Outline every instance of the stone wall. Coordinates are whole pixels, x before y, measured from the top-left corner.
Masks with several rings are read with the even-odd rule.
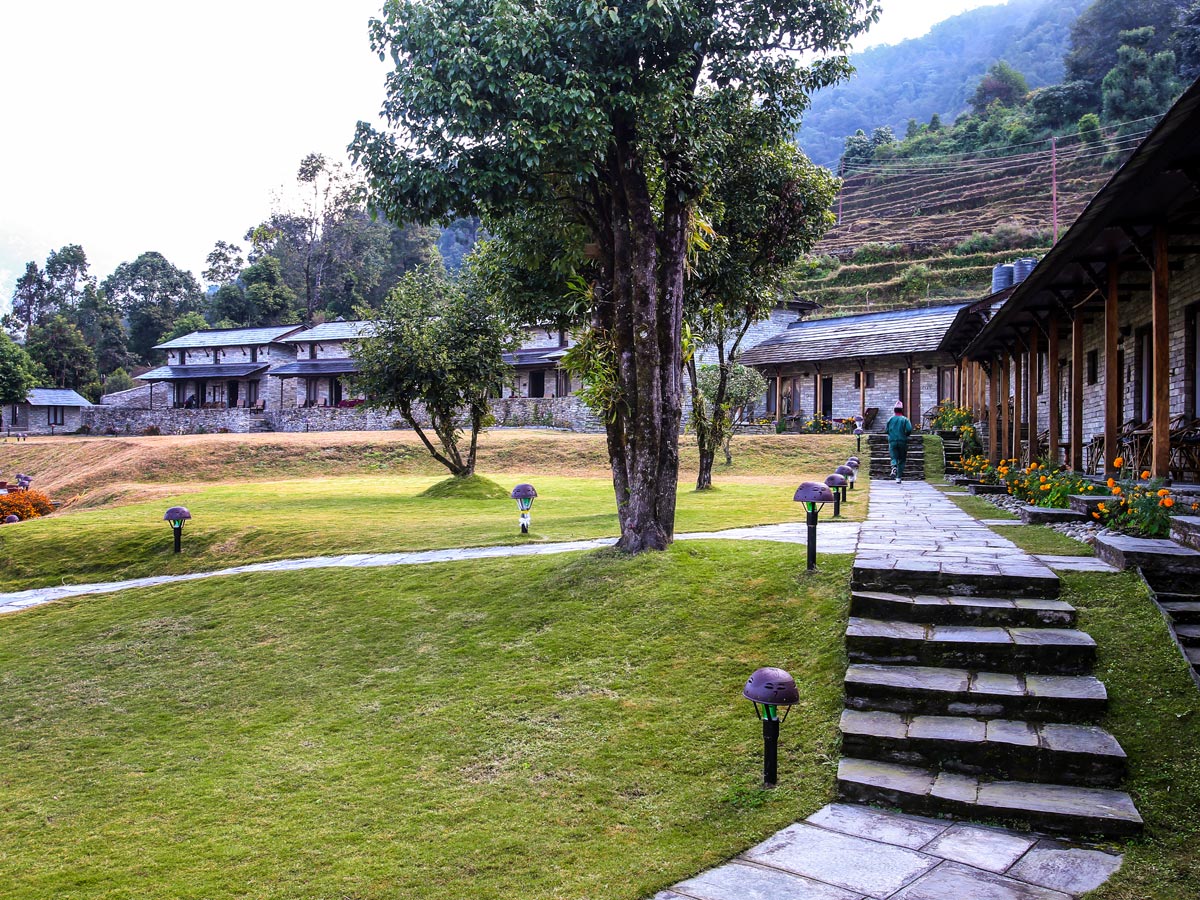
[[[393,430],[407,427],[397,412],[363,407],[339,408],[268,407],[262,414],[240,409],[195,410],[160,408],[154,410],[112,406],[95,406],[84,410],[71,429],[58,428],[59,433],[76,430],[82,424],[93,433],[143,434],[149,429],[156,429],[163,434],[177,434],[266,431],[297,432]],[[498,427],[548,427],[581,432],[603,432],[603,424],[576,395],[559,398],[504,398],[491,401],[492,412]],[[418,409],[418,421],[425,422]]]

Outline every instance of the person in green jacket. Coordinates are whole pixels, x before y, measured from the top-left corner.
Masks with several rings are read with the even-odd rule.
[[[892,474],[897,484],[902,482],[908,449],[908,439],[913,430],[913,426],[910,420],[903,414],[903,403],[897,400],[893,412],[886,425],[892,469]]]

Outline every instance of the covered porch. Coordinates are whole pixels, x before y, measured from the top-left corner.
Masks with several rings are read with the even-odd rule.
[[[324,407],[344,408],[357,406],[363,402],[362,396],[353,396],[346,383],[358,373],[357,363],[351,358],[334,358],[330,359],[306,359],[278,366],[269,373],[280,380],[279,395],[281,408],[288,405],[304,408]],[[299,380],[293,404],[287,404],[285,397],[285,382],[290,379]]]
[[[191,409],[262,409],[265,405],[265,397],[260,396],[264,374],[268,368],[267,362],[240,364],[188,365],[162,366],[138,376],[139,380],[150,383],[150,409],[155,408],[155,384],[162,383],[166,385],[161,398],[162,408]]]

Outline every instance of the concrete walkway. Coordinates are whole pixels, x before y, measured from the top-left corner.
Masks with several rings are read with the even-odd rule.
[[[47,587],[0,594],[0,614],[11,613],[73,597],[112,593],[127,590],[233,575],[293,571],[322,568],[363,568],[401,566],[483,559],[547,555],[604,548],[615,544],[615,537],[593,540],[471,548],[458,548],[412,552],[344,555],[284,560],[250,564],[212,571],[148,577],[121,581]],[[807,532],[804,523],[785,523],[712,532],[676,535],[677,540],[756,540],[805,545]],[[819,544],[821,553],[853,554],[858,539],[860,524],[855,522],[824,521],[819,527]]]

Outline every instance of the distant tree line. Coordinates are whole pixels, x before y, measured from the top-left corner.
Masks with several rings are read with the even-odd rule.
[[[10,312],[1,320],[7,342],[0,350],[0,365],[6,365],[12,392],[20,393],[20,385],[71,388],[95,400],[102,394],[134,386],[129,370],[154,363],[154,345],[198,329],[246,327],[347,318],[379,306],[406,272],[430,266],[456,273],[480,236],[479,219],[456,219],[445,227],[413,225],[400,228],[368,211],[361,182],[340,164],[314,153],[302,160],[295,179],[294,202],[247,229],[241,242],[217,240],[201,274],[208,288],[157,252],[149,251],[121,264],[102,281],[92,272],[83,246],[71,243],[51,252],[43,265],[31,260],[14,287]]]
[[[897,139],[889,126],[878,127],[869,135],[861,129],[845,140],[841,164],[844,173],[877,161],[956,153],[1012,149],[1055,135],[1075,132],[1087,143],[1099,145],[1102,140],[1101,126],[1130,124],[1163,113],[1200,71],[1200,1],[1185,5],[1166,0],[1096,0],[1081,13],[1070,29],[1070,48],[1064,59],[1064,81],[1030,91],[1025,76],[1002,58],[991,65],[969,97],[969,109],[947,127],[936,113],[925,123],[910,118],[903,138]],[[1124,126],[1130,132],[1144,125]]]

